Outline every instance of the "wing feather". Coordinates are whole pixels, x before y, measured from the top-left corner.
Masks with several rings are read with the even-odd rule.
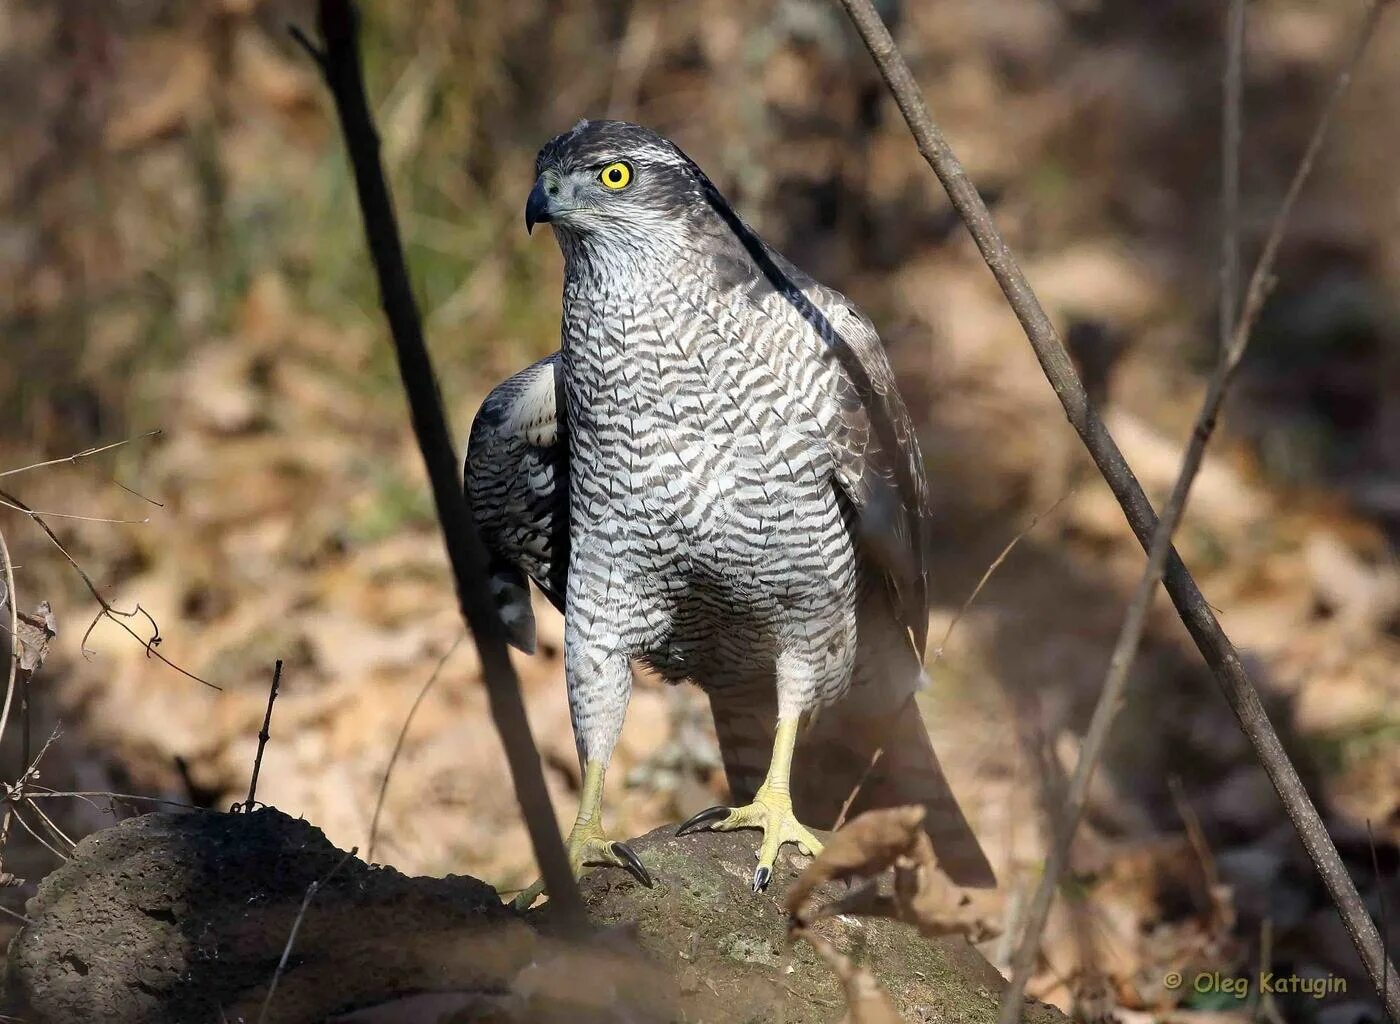
[[[563,609],[569,558],[568,484],[569,464],[565,410],[559,352],[553,354],[508,378],[489,393],[474,420],[469,438],[464,477],[468,505],[491,558],[492,589],[513,643],[525,651],[534,650],[534,624],[525,577],[530,577],[556,608]]]

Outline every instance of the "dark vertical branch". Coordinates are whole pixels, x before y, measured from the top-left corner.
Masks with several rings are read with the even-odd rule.
[[[294,34],[316,61],[334,100],[354,175],[361,212],[415,432],[426,467],[455,582],[460,607],[480,654],[493,718],[505,749],[516,793],[546,887],[560,914],[578,926],[585,920],[582,902],[567,860],[497,611],[486,587],[486,555],[476,531],[458,471],[458,463],[409,280],[395,215],[379,157],[379,141],[367,102],[358,45],[358,13],[350,0],[319,0],[317,24],[325,46],[317,47],[294,29]]]
[[[987,207],[926,108],[917,83],[869,0],[841,0],[887,83],[924,158],[939,179],[1010,304],[1069,419],[1119,503],[1140,543],[1162,560],[1163,580],[1175,607],[1210,668],[1278,794],[1392,1018],[1400,1020],[1400,985],[1389,968],[1381,939],[1319,815],[1278,738],[1239,657],[1190,574],[1169,544],[1170,528],[1159,533],[1159,521],[1137,479],[1090,402],[1062,342],[993,221]],[[1223,370],[1212,379],[1211,391],[1222,391],[1247,339],[1249,328],[1267,292],[1267,275],[1256,274],[1228,351],[1221,354]],[[1221,394],[1209,395],[1192,442],[1209,440]],[[1360,45],[1337,85],[1343,89],[1386,0],[1376,0],[1367,18]],[[1024,977],[1018,977],[1004,1002],[1003,1019],[1019,1020]],[[1271,236],[1259,265],[1270,265],[1279,240],[1277,232]],[[1305,174],[1317,150],[1311,143],[1299,169]],[[1283,215],[1296,197],[1296,187],[1290,187]],[[1335,88],[1324,117],[1329,117],[1339,91]]]

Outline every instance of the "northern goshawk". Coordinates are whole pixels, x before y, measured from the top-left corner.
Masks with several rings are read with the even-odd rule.
[[[540,150],[525,223],[550,223],[565,261],[561,349],[492,390],[472,425],[465,476],[474,517],[492,556],[492,588],[513,644],[529,652],[535,645],[528,576],[564,614],[567,692],[584,776],[580,810],[566,845],[576,873],[586,864],[624,865],[645,882],[647,872],[626,845],[608,839],[601,823],[602,781],[623,724],[636,660],[672,682],[693,681],[708,695],[735,808],[709,808],[681,828],[763,829],[754,889],[766,887],[782,843],[816,854],[822,845],[806,826],[831,827],[848,796],[860,785],[853,810],[910,803],[928,805],[926,824],[943,870],[962,885],[993,885],[992,871],[944,779],[916,705],[928,622],[926,478],[914,430],[875,328],[846,298],[805,276],[747,227],[701,170],[674,144],[643,127],[618,121],[583,121]]]

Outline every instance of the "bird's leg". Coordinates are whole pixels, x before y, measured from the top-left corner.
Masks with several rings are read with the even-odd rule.
[[[704,828],[725,831],[743,828],[758,828],[764,831],[753,882],[754,893],[764,890],[771,879],[777,854],[784,843],[794,843],[803,854],[815,856],[824,846],[795,816],[790,793],[791,764],[798,730],[798,717],[778,718],[772,758],[768,771],[751,804],[736,808],[712,807],[698,813],[680,826],[677,835]]]
[[[566,614],[565,647],[566,678],[572,719],[583,771],[578,816],[564,844],[575,878],[588,866],[617,866],[626,869],[642,884],[650,888],[652,880],[636,854],[625,844],[608,839],[602,825],[602,806],[605,774],[622,727],[632,685],[630,660],[620,652],[626,645],[597,626],[599,619],[590,619],[585,630],[574,616],[585,602],[571,598],[570,614]],[[545,889],[540,880],[513,900],[516,909],[526,910]]]
[[[642,862],[627,844],[609,839],[604,832],[601,822],[603,784],[606,768],[603,762],[591,759],[586,762],[578,815],[565,844],[570,865],[576,878],[581,876],[586,866],[617,866],[628,870],[642,884],[650,888],[652,881]],[[545,890],[542,878],[518,895],[513,902],[517,910],[527,910]]]

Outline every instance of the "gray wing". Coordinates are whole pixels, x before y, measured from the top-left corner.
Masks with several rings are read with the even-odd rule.
[[[562,611],[567,580],[569,551],[568,493],[569,474],[565,408],[558,352],[509,377],[490,392],[475,417],[469,438],[464,477],[468,505],[490,557],[491,589],[512,644],[530,654],[535,649],[535,628],[527,577]]]
[[[816,282],[764,242],[733,210],[703,172],[694,167],[705,202],[694,204],[692,227],[711,242],[705,251],[722,286],[746,292],[748,301],[762,308],[781,301],[808,323],[821,345],[819,358],[835,361],[839,369],[834,393],[825,395],[802,394],[801,400],[823,404],[818,416],[822,438],[834,458],[837,487],[856,511],[861,547],[889,586],[898,620],[910,633],[921,658],[927,644],[929,594],[927,564],[931,518],[927,480],[913,422],[895,384],[894,375],[875,328],[845,296]]]
[[[832,329],[826,357],[839,360],[843,371],[838,403],[839,413],[827,429],[827,441],[837,461],[837,483],[857,511],[861,544],[891,586],[899,619],[912,635],[921,658],[927,644],[929,594],[927,556],[931,518],[928,484],[923,459],[913,421],[896,387],[894,375],[880,339],[870,321],[839,292],[815,284],[804,291]]]
[[[910,633],[921,658],[927,643],[929,593],[927,557],[931,519],[928,484],[914,424],[899,392],[884,348],[872,323],[843,295],[816,282],[759,239],[736,217],[723,217],[729,236],[723,240],[729,284],[747,290],[750,302],[769,307],[782,301],[811,327],[821,346],[812,355],[836,363],[835,385],[828,394],[804,394],[804,400],[821,406],[817,415],[823,440],[834,459],[837,488],[855,510],[861,547],[890,589],[897,618]],[[747,251],[747,261],[732,251],[735,240]]]

